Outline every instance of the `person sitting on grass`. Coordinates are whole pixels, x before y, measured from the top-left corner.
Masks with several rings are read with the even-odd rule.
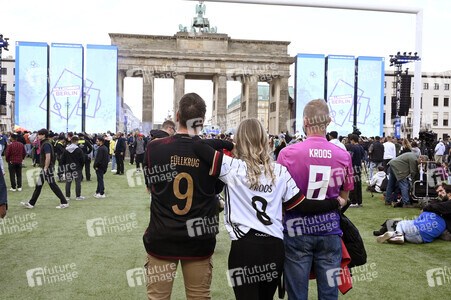
[[[371,178],[370,183],[367,190],[374,193],[374,192],[379,193],[383,193],[383,191],[381,188],[382,184],[384,180],[387,176],[384,170],[384,168],[382,165],[378,167],[378,172]]]
[[[386,241],[390,243],[401,244],[405,241],[418,244],[431,242],[439,237],[446,240],[447,235],[442,237],[443,232],[449,228],[451,228],[451,207],[448,198],[451,197],[451,185],[445,185],[446,197],[440,189],[441,185],[437,187],[437,192],[444,201],[426,206],[424,210],[422,210],[420,216],[414,220],[407,220],[399,221],[396,225],[396,231],[388,231],[377,237],[377,242],[382,243]],[[442,204],[441,206],[437,206],[437,204]]]

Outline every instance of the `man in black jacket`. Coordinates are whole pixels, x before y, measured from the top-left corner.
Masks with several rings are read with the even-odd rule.
[[[78,147],[79,140],[78,136],[74,135],[71,139],[71,144],[66,147],[61,160],[65,169],[66,185],[66,200],[70,200],[71,183],[75,180],[76,190],[76,200],[83,200],[86,198],[81,196],[81,185],[82,171],[85,160],[85,156],[82,150]]]
[[[80,134],[80,139],[78,145],[79,148],[83,151],[84,157],[84,165],[86,177],[86,180],[89,181],[91,180],[90,167],[91,163],[91,159],[89,156],[93,149],[91,144],[89,140],[85,138],[84,134]],[[83,176],[81,173],[81,180],[83,180]]]
[[[126,148],[126,143],[124,138],[123,137],[121,132],[117,132],[116,137],[117,135],[117,138],[114,151],[116,159],[117,167],[117,172],[113,175],[124,175],[124,156]]]
[[[97,137],[96,143],[98,147],[96,156],[93,168],[96,170],[97,179],[97,183],[98,181],[96,192],[94,195],[95,198],[105,198],[104,189],[104,182],[103,177],[106,172],[108,168],[109,156],[109,152],[108,148],[104,144],[104,137]]]
[[[39,161],[39,165],[41,169],[41,172],[38,179],[32,196],[29,202],[19,202],[28,209],[32,209],[36,203],[41,192],[44,182],[47,181],[54,194],[58,197],[60,201],[60,205],[55,208],[59,209],[63,209],[69,207],[69,205],[66,200],[58,185],[56,184],[54,176],[54,166],[56,157],[52,143],[49,140],[49,131],[44,128],[38,131],[37,137],[41,142],[41,149]]]
[[[382,165],[383,161],[384,151],[384,147],[382,143],[380,141],[380,137],[376,136],[374,142],[370,145],[368,150],[370,162],[369,175],[370,178],[374,177],[373,176],[373,168],[377,168]]]
[[[64,164],[62,161],[62,157],[65,150],[66,145],[65,142],[65,137],[60,135],[57,139],[57,142],[56,142],[54,147],[55,149],[56,158],[58,162],[58,171],[57,173],[59,182],[63,182],[64,168]]]

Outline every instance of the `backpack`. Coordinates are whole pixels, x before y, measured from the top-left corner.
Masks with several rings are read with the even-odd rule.
[[[344,211],[340,211],[340,227],[343,233],[342,239],[351,258],[351,262],[348,264],[348,268],[350,268],[366,264],[367,260],[367,254],[365,249],[363,240],[360,235],[359,231],[355,225],[344,215]]]
[[[388,176],[385,176],[385,177],[381,184],[379,188],[380,188],[381,191],[386,191],[388,184]]]

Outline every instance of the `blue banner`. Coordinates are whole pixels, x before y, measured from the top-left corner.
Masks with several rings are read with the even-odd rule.
[[[50,129],[55,132],[64,132],[68,131],[81,132],[82,118],[81,111],[83,91],[83,46],[79,44],[65,44],[51,43],[50,74],[50,100],[49,104],[50,116]]]
[[[398,115],[395,119],[395,137],[399,139],[400,137],[401,139],[401,117],[399,116]]]
[[[103,133],[109,130],[116,131],[116,123],[118,112],[117,83],[117,46],[87,45],[86,56],[87,65],[86,70],[86,84],[85,88],[86,96],[86,132],[92,132]]]
[[[38,130],[47,126],[47,91],[48,53],[48,45],[45,43],[23,42],[16,42],[15,79],[15,125],[16,125],[28,130]]]
[[[357,99],[357,125],[363,136],[371,137],[374,136],[383,136],[383,114],[385,63],[385,59],[382,57],[358,57],[358,74],[357,83],[359,90],[363,92]]]
[[[296,57],[295,77],[296,75],[295,84],[295,104],[296,132],[303,134],[302,125],[303,121],[303,111],[306,104],[310,101],[316,99],[324,99],[325,77],[325,55],[317,54],[298,54]],[[291,129],[293,124],[290,124],[289,128]]]
[[[355,71],[355,60],[354,56],[347,56],[329,55],[327,58],[327,100],[330,112],[330,116],[332,120],[328,128],[328,131],[337,131],[339,135],[344,136],[353,132],[353,113],[354,93]],[[362,91],[358,89],[358,97],[362,96]]]

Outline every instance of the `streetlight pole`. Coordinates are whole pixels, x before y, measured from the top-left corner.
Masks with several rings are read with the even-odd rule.
[[[68,133],[68,129],[69,115],[69,97],[67,97],[66,104],[66,134]]]
[[[0,34],[0,104],[2,105],[6,105],[6,87],[4,91],[3,86],[1,83],[2,67],[2,49],[5,49],[5,51],[9,51],[8,47],[9,43],[8,42],[9,38],[3,38],[3,36],[4,35]]]

